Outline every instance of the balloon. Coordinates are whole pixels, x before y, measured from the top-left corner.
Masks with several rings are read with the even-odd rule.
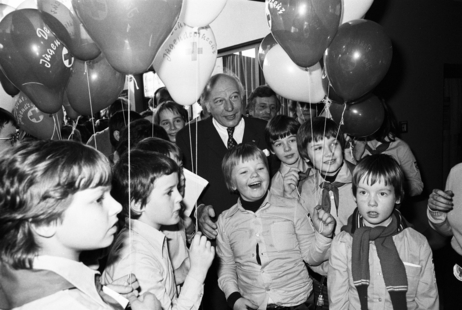
[[[385,33],[382,27],[374,22],[366,20],[355,20],[341,25],[336,36],[329,47],[325,50],[324,61],[325,67],[330,84],[338,95],[346,101],[349,101],[357,99],[369,92],[381,81],[387,72],[391,63],[392,55],[392,46],[391,41]]]
[[[305,68],[313,66],[321,59],[324,52],[336,34],[340,20],[342,8],[342,0],[266,0],[266,13],[269,21],[271,32],[276,40],[297,65]]]
[[[72,120],[76,120],[80,114],[75,111],[70,104],[68,98],[67,99],[67,94],[64,95],[63,106],[64,108],[67,116]]]
[[[0,70],[0,82],[3,88],[6,93],[13,97],[19,93],[19,90],[11,83],[2,70]]]
[[[278,94],[288,99],[304,102],[317,103],[321,101],[325,96],[325,92],[322,83],[322,70],[320,64],[318,63],[311,67],[306,69],[298,67],[284,51],[281,46],[277,44],[267,54],[263,66],[263,71],[265,79],[269,86]]]
[[[364,16],[371,6],[374,0],[343,0],[343,11],[342,15],[341,24],[345,23],[352,20],[360,19]]]
[[[182,6],[182,0],[130,0],[112,0],[108,1],[90,0],[72,0],[74,9],[88,32],[104,54],[109,63],[118,71],[127,74],[135,74],[144,73],[152,63],[159,48],[168,36],[177,22]]]
[[[174,101],[183,105],[192,105],[200,96],[214,68],[217,55],[217,46],[213,32],[210,27],[196,28],[192,28],[181,22],[178,22],[172,33],[162,46],[153,63],[156,72],[167,88]]]
[[[215,20],[217,16],[221,13],[227,1],[228,0],[183,0],[183,6],[180,17],[180,21],[182,21],[191,27],[203,27],[208,25]]]
[[[16,10],[29,9],[38,9],[38,7],[37,0],[26,0],[22,2],[17,6]]]
[[[37,10],[27,9],[21,9],[8,14],[0,23],[0,64],[6,76],[18,89],[25,93],[40,110],[46,113],[54,113],[61,109],[63,93],[70,75],[70,71],[74,58],[63,45],[46,26]]]
[[[15,9],[15,8],[9,5],[1,3],[0,6],[0,21],[8,14],[16,10]]]
[[[77,17],[72,6],[71,0],[38,0],[38,8],[41,13],[42,18],[53,32],[71,52],[75,57],[81,60],[91,60],[97,57],[101,52],[97,46],[90,37],[80,21]]]
[[[342,104],[332,103],[329,108],[331,114],[335,122],[340,125],[343,132],[352,136],[359,137],[365,137],[371,135],[377,131],[381,126],[385,117],[385,113],[380,99],[371,94],[360,101],[356,102],[353,104]],[[342,120],[342,112],[343,114],[343,123]]]
[[[102,54],[94,60],[85,62],[78,60],[75,61],[66,91],[67,97],[72,108],[78,113],[82,115],[91,115],[105,108],[114,102],[118,97],[123,88],[125,80],[125,75],[115,70],[107,61]],[[91,94],[91,103],[89,97]]]
[[[13,112],[14,116],[20,128],[29,134],[39,139],[48,140],[46,139],[58,140],[60,135],[60,128],[63,121],[63,112],[61,108],[57,113],[53,114],[45,113],[39,110],[25,94],[21,92],[18,97]]]
[[[258,59],[260,67],[261,68],[263,68],[264,58],[265,60],[266,55],[271,48],[277,44],[272,34],[270,32],[262,41],[259,47],[259,55]]]

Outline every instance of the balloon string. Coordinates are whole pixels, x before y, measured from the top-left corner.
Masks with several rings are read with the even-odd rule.
[[[199,95],[199,91],[198,91],[200,80],[199,82],[200,76],[199,72],[200,66],[200,56],[199,52],[198,52],[197,59],[196,83],[196,90],[195,88],[196,96],[195,95],[196,101]],[[196,155],[195,159],[196,163],[195,162],[196,170],[196,175],[198,172],[198,123],[197,125],[198,121],[197,119],[195,126],[196,124],[196,135],[195,140],[196,138],[195,144],[196,148],[195,149]],[[197,33],[196,40],[197,47],[197,51],[201,50],[200,49],[200,28],[196,28]],[[199,225],[198,221],[198,217],[196,215],[196,234],[198,231]],[[191,113],[193,116],[193,106],[191,106]],[[196,199],[195,205],[196,211],[197,209],[197,201]]]
[[[133,75],[127,75],[125,79],[128,79],[128,106],[129,110],[127,112],[127,123],[126,128],[127,126],[128,137],[127,141],[128,145],[127,149],[128,155],[128,204],[130,207],[131,203],[131,155],[130,153],[131,149],[130,144],[131,146],[131,141],[130,118],[130,112],[132,108],[132,99],[134,96],[134,85],[136,82],[134,84],[134,79]],[[131,212],[128,212],[129,223],[128,224],[130,250],[133,243],[133,235],[131,221]],[[129,283],[132,283],[133,259],[132,251],[130,251],[130,266],[129,279]]]
[[[71,140],[71,137],[72,139],[75,133],[76,128],[78,124],[78,122],[77,122],[80,116],[77,119],[77,121],[72,121],[72,130],[68,138],[68,140]]]
[[[60,121],[57,118],[56,113],[54,114],[52,114],[53,124],[53,131],[51,139],[53,139],[55,132],[59,140],[62,140],[61,133],[59,129],[58,121]]]
[[[90,107],[91,115],[92,122],[91,120],[93,130],[93,134],[96,134],[95,123],[93,111],[92,102],[90,85],[87,67],[87,61],[85,61],[85,75],[86,75],[88,91]],[[95,148],[98,150],[97,140],[95,136],[94,143],[95,141]]]

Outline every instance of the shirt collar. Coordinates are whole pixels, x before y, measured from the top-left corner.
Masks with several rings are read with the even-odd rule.
[[[233,136],[235,140],[238,144],[242,143],[244,134],[245,124],[244,117],[241,117],[241,119],[238,124],[238,125],[235,126]],[[228,135],[227,128],[229,127],[226,127],[218,123],[215,118],[212,117],[212,122],[223,142],[227,145]]]
[[[165,244],[166,240],[166,236],[160,231],[151,226],[140,221],[134,219],[130,219],[130,223],[132,231],[144,238],[152,245],[157,248],[162,249]],[[125,221],[128,222],[128,217]],[[128,225],[125,226],[128,228]],[[162,254],[163,256],[163,251]]]
[[[296,168],[297,167],[301,172],[305,172],[308,168],[308,166],[306,162],[300,157],[299,157]],[[281,162],[280,171],[281,175],[284,176],[285,176],[288,171],[289,171],[291,167]]]
[[[243,208],[241,202],[240,198],[238,198],[238,202],[232,207],[230,208],[228,213],[227,213],[226,217],[229,218],[233,216],[239,211],[244,212],[249,212],[249,211]],[[262,206],[267,206],[265,205],[269,202],[271,195],[272,197],[271,191],[268,191],[267,195],[261,206],[260,206],[259,210],[263,208]]]
[[[50,270],[58,274],[75,286],[79,290],[91,298],[100,305],[105,306],[107,305],[101,298],[97,290],[95,283],[95,276],[98,272],[87,267],[83,263],[61,257],[49,256],[37,256],[33,262],[33,268],[36,269]]]

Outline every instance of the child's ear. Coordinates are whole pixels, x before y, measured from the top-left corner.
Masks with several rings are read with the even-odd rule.
[[[52,222],[48,223],[43,223],[37,224],[31,223],[31,228],[35,234],[39,235],[41,237],[46,238],[50,238],[54,236],[57,230],[58,222],[58,220],[53,220]]]
[[[145,210],[144,206],[142,205],[141,201],[136,202],[132,201],[130,205],[130,209],[134,212],[135,212],[139,214],[143,213]]]

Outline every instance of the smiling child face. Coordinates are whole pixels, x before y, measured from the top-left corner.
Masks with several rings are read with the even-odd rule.
[[[265,196],[269,186],[269,173],[266,166],[261,158],[255,158],[244,162],[242,161],[232,169],[232,180],[235,188],[239,191],[241,198],[247,201],[255,201]]]

